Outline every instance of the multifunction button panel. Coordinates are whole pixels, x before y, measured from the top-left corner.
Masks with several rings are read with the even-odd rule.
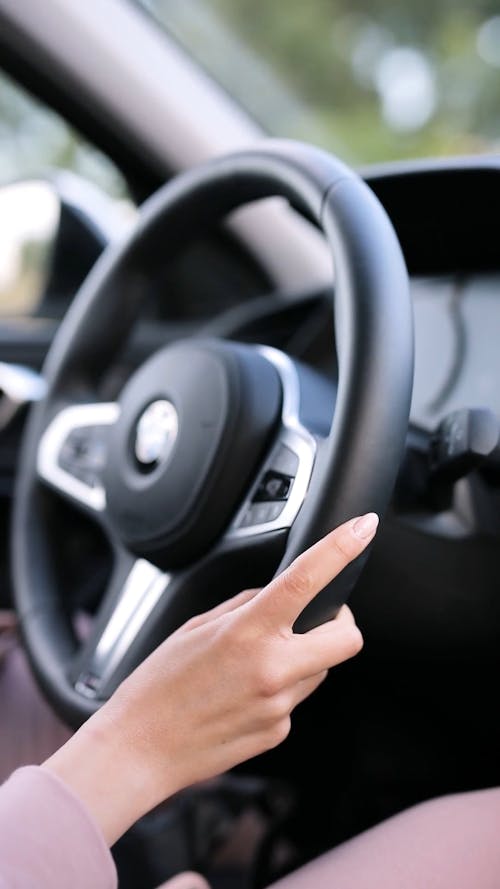
[[[258,480],[257,485],[236,526],[240,528],[258,525],[276,520],[282,513],[292,489],[299,463],[297,455],[287,447],[283,445],[279,445],[269,462],[269,466],[264,469]]]
[[[51,422],[43,434],[39,445],[37,466],[40,477],[65,495],[94,510],[101,511],[105,508],[105,493],[102,481],[102,473],[106,459],[106,429],[118,419],[120,409],[116,403],[98,403],[71,406],[61,410]]]
[[[308,488],[315,455],[315,441],[306,429],[300,428],[296,430],[284,429],[279,440],[262,468],[243,505],[236,516],[228,532],[229,537],[248,536],[290,526],[298,513]]]

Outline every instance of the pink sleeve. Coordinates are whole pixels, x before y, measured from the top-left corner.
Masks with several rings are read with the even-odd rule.
[[[0,889],[90,889],[117,889],[117,877],[112,857],[98,828],[82,803],[57,777],[41,768],[29,766],[16,771],[0,788]]]

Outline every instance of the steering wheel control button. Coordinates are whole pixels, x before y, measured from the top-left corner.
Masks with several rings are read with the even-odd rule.
[[[66,438],[61,448],[58,459],[59,467],[90,487],[96,487],[100,481],[101,474],[104,468],[106,457],[106,449],[104,437],[105,433],[105,427],[99,426],[88,426],[73,429]]]
[[[264,475],[253,498],[255,502],[264,501],[279,501],[287,499],[293,480],[290,476],[271,470],[267,470]]]
[[[283,502],[264,502],[260,503],[254,503],[250,505],[245,512],[239,524],[239,527],[251,527],[266,524],[276,520],[282,511],[284,506]]]
[[[296,476],[299,464],[299,460],[296,454],[289,448],[284,445],[280,445],[272,459],[272,467],[277,472],[292,477]]]
[[[283,390],[281,429],[265,463],[261,464],[260,470],[241,507],[235,516],[228,532],[228,538],[242,538],[290,528],[301,508],[308,489],[316,455],[316,439],[302,423],[299,416],[300,398],[300,386],[297,368],[291,359],[272,347],[260,346],[259,350],[277,369],[281,378]]]
[[[108,459],[108,438],[109,428],[117,421],[120,411],[119,405],[113,401],[73,405],[62,409],[47,426],[40,440],[37,457],[37,470],[41,479],[79,504],[96,511],[103,511],[106,505],[106,496],[103,479]]]
[[[156,467],[159,463],[167,461],[172,454],[178,435],[178,415],[174,406],[169,400],[161,399],[153,402],[145,409],[139,419],[136,429],[134,450],[136,459],[143,469],[150,469]]]

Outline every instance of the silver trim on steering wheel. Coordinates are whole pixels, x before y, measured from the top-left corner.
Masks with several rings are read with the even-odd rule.
[[[62,409],[55,417],[44,431],[39,444],[37,459],[37,469],[39,477],[57,490],[69,496],[73,500],[96,511],[103,511],[106,504],[105,490],[97,474],[93,484],[88,484],[60,465],[62,450],[70,435],[74,430],[113,425],[121,414],[119,404],[112,402],[102,403],[75,405]]]
[[[124,583],[116,606],[96,645],[89,662],[79,676],[75,683],[75,690],[87,698],[98,698],[100,690],[111,677],[127,651],[168,586],[171,575],[162,572],[145,559],[138,559],[133,565]]]
[[[298,375],[293,362],[286,354],[277,349],[267,346],[257,346],[258,352],[274,365],[279,374],[283,389],[283,398],[281,424],[276,440],[260,469],[255,480],[229,528],[226,537],[230,539],[249,537],[284,528],[290,527],[298,514],[308,490],[316,453],[316,441],[309,431],[303,426],[299,419],[300,403],[300,391]],[[278,456],[283,447],[291,451],[298,461],[297,469],[293,478],[288,496],[278,516],[267,521],[244,524],[246,516],[253,503],[258,488],[266,472],[274,468],[279,458]]]

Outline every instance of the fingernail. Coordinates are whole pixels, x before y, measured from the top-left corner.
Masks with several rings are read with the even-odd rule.
[[[353,533],[359,538],[365,540],[373,537],[377,528],[379,521],[378,515],[375,513],[368,513],[354,520],[352,527]]]

